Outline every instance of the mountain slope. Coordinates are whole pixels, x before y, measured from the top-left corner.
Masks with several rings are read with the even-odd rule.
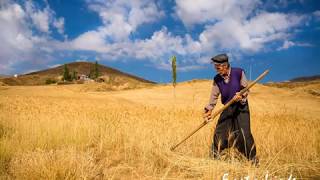
[[[18,76],[18,78],[11,77],[7,78],[3,78],[1,81],[8,85],[44,85],[47,79],[51,79],[57,81],[61,80],[64,69],[64,65],[62,65],[57,67],[43,70],[30,73]],[[149,83],[154,84],[154,82],[126,73],[119,71],[119,70],[102,65],[98,65],[98,69],[100,74],[102,78],[106,80],[107,83],[115,83],[116,85],[120,85],[128,82],[141,83]],[[74,62],[67,64],[70,73],[76,71],[78,75],[89,75],[90,71],[94,69],[95,64],[90,62]]]
[[[320,81],[319,76],[312,76],[310,77],[301,77],[293,79],[289,81],[283,82],[279,82],[265,83],[266,86],[275,87],[297,92],[302,93],[300,92],[305,92],[314,96],[320,97]]]
[[[314,75],[316,76],[312,76],[298,77],[290,80],[290,82],[299,82],[312,81],[319,80],[320,82],[320,75]]]

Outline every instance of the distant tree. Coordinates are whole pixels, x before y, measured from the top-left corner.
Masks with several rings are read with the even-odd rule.
[[[51,78],[47,79],[46,78],[45,84],[52,84],[56,83],[56,80],[54,79],[49,79]]]
[[[99,69],[99,65],[97,61],[96,61],[93,69],[90,69],[89,78],[93,79],[97,79],[100,75]]]
[[[78,79],[77,75],[77,71],[73,71],[71,79],[73,80],[77,80]]]
[[[95,78],[94,75],[95,77],[94,73],[95,74],[93,69],[90,69],[89,76],[90,79],[94,79]]]
[[[69,72],[69,70],[66,64],[64,66],[63,76],[63,80],[66,81],[71,81],[71,76]]]
[[[98,69],[99,65],[97,61],[95,63],[94,73],[94,77],[95,79],[99,77],[100,76],[99,67]]]

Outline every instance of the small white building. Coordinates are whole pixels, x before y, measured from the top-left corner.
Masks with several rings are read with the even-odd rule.
[[[84,79],[88,78],[88,76],[83,74],[79,76],[79,80],[86,80]]]
[[[80,75],[78,79],[80,80],[87,81],[94,81],[90,78],[89,77],[88,75],[81,74],[83,75]]]
[[[18,76],[18,74],[14,74],[14,77],[17,78]]]

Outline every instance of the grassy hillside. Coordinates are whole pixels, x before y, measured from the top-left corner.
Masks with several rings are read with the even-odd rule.
[[[202,110],[208,100],[211,85],[211,81],[195,81],[177,84],[175,99],[171,85],[161,85],[132,90],[122,91],[102,92],[82,91],[83,85],[57,86],[4,86],[0,88],[0,178],[23,179],[177,179],[220,179],[227,172],[230,179],[247,177],[261,179],[266,177],[274,179],[280,178],[287,179],[291,176],[297,178],[312,178],[316,179],[320,177],[320,98],[305,92],[299,92],[282,88],[270,87],[259,84],[253,88],[249,96],[251,116],[251,129],[257,145],[257,152],[261,162],[260,167],[255,167],[241,157],[233,150],[225,151],[225,159],[219,161],[210,159],[208,154],[217,118],[173,152],[168,149],[202,122]]]
[[[290,91],[303,92],[305,92],[315,96],[320,96],[320,80],[316,79],[318,80],[313,80],[295,81],[286,82],[272,83],[268,83],[265,85],[272,87],[282,88]]]
[[[312,81],[316,81],[316,80],[320,81],[320,75],[313,75],[315,76],[300,77],[295,78],[290,80],[292,82],[299,82]]]
[[[51,79],[56,81],[60,81],[62,77],[64,67],[63,65],[57,67],[40,71],[30,73],[18,76],[18,78],[11,77],[5,78],[0,79],[4,83],[8,85],[44,85],[47,79]],[[105,79],[107,83],[112,84],[122,85],[127,82],[138,83],[149,83],[153,84],[154,82],[146,80],[142,78],[122,72],[116,69],[101,65],[99,65],[98,68],[101,76]],[[72,63],[66,64],[70,72],[76,71],[78,75],[84,74],[85,75],[89,75],[90,71],[94,69],[94,63],[88,62],[74,62]]]

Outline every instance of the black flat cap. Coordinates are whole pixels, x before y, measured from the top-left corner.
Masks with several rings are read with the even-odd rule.
[[[228,62],[228,58],[227,54],[220,54],[218,55],[217,55],[211,58],[211,60],[215,63],[223,63]]]

